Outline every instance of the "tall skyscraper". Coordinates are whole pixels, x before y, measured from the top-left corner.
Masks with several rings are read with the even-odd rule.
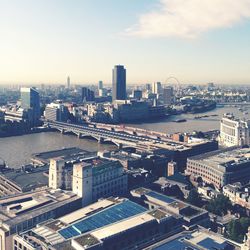
[[[154,82],[152,86],[152,93],[157,94],[159,95],[161,92],[162,88],[161,87],[161,83],[159,82]]]
[[[69,90],[70,86],[70,77],[68,75],[67,80],[67,87]]]
[[[169,105],[171,105],[173,101],[173,88],[170,86],[166,87],[163,89],[163,98],[164,104]]]
[[[98,84],[98,90],[103,89],[103,81],[99,81]]]
[[[91,90],[85,87],[83,87],[82,90],[82,101],[85,102],[94,101],[95,99],[94,91]]]
[[[26,110],[28,111],[29,117],[30,122],[32,126],[37,125],[39,121],[41,115],[40,112],[40,97],[38,91],[34,88],[28,88],[22,87],[21,90],[21,107]]]
[[[112,88],[112,99],[113,101],[118,100],[126,100],[126,69],[121,65],[116,65],[113,70]]]

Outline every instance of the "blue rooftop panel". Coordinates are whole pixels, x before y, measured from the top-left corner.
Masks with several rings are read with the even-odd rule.
[[[148,210],[147,209],[135,203],[128,200],[108,208],[90,216],[80,221],[75,223],[68,227],[59,231],[60,234],[66,239],[68,239],[75,236],[80,235],[80,232],[83,233],[111,224],[130,217],[144,212]]]
[[[217,242],[210,238],[207,238],[203,240],[199,242],[198,241],[198,245],[199,245],[204,248],[209,249],[225,249],[225,248],[228,244],[225,242],[221,243],[221,244]]]
[[[175,200],[169,197],[153,191],[149,191],[151,192],[145,194],[148,196],[152,196],[150,197],[155,198],[169,204],[175,201]]]

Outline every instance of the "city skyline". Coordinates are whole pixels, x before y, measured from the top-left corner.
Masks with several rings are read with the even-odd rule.
[[[79,83],[87,83],[96,82],[100,79],[111,84],[112,78],[111,69],[118,64],[124,65],[128,70],[127,80],[128,84],[137,84],[158,81],[164,82],[169,76],[175,76],[182,83],[191,83],[200,84],[208,82],[231,84],[237,83],[242,84],[250,83],[250,78],[248,71],[250,64],[248,59],[250,26],[250,0],[234,1],[227,0],[212,2],[207,0],[200,2],[196,0],[180,0],[138,1],[132,3],[110,0],[102,2],[96,0],[78,1],[70,2],[65,0],[43,1],[39,0],[35,2],[28,0],[19,1],[15,0],[9,1],[3,0],[0,4],[1,9],[0,26],[2,31],[0,64],[1,68],[0,84],[31,83],[63,83],[68,75],[72,78],[72,82]]]

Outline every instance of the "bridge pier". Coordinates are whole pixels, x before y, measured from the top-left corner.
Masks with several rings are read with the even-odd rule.
[[[99,137],[98,142],[100,144],[104,142],[104,138],[103,137]]]
[[[79,139],[82,137],[82,133],[78,133],[77,136]]]
[[[65,129],[63,129],[60,131],[62,135],[63,134],[65,133]]]
[[[119,143],[118,148],[120,151],[123,147],[123,144],[121,143]]]

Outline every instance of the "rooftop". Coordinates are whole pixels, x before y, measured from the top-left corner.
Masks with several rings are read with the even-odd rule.
[[[71,192],[61,191],[43,190],[41,191],[32,192],[24,194],[20,194],[13,196],[7,197],[0,199],[0,219],[5,225],[12,226],[32,218],[40,214],[44,214],[44,213],[52,210],[57,207],[74,201],[80,198]]]
[[[67,148],[61,149],[45,152],[38,153],[33,155],[33,160],[42,162],[44,164],[48,164],[50,159],[53,158],[57,158],[59,157],[66,161],[79,160],[82,158],[87,158],[85,157],[96,155],[96,153],[87,151],[76,147],[70,147],[72,148]]]
[[[88,235],[83,235],[74,239],[74,241],[75,241],[79,244],[84,247],[88,246],[92,246],[97,244],[101,242],[97,239],[97,238],[90,234],[86,234]]]
[[[100,240],[103,239],[107,238],[113,235],[118,234],[129,229],[133,227],[139,226],[139,225],[153,221],[155,221],[155,218],[149,214],[148,213],[144,213],[130,218],[126,220],[115,223],[95,231],[90,234]]]
[[[148,210],[147,209],[135,203],[128,200],[125,200],[120,203],[114,205],[94,214],[87,217],[65,228],[60,230],[59,233],[66,239],[68,239],[79,235],[88,232],[108,225],[136,215],[144,212]]]
[[[48,171],[49,168],[46,166],[44,167],[34,168],[30,171],[23,171],[19,169],[1,174],[2,177],[9,180],[10,181],[15,185],[17,185],[21,190],[25,192],[33,190],[40,187],[47,186],[48,184],[48,178],[44,173]]]
[[[242,164],[246,163],[250,163],[250,148],[228,148],[226,149],[220,150],[201,155],[188,158],[191,160],[195,160],[213,167],[219,170],[222,169],[231,167],[235,167]]]
[[[239,245],[237,243],[233,243],[228,241],[220,235],[215,233],[210,232],[204,229],[201,229],[196,231],[192,233],[186,233],[186,232],[178,234],[174,238],[164,240],[161,242],[157,243],[154,245],[147,248],[145,249],[148,250],[166,250],[164,249],[173,250],[181,250],[185,249],[190,250],[209,250],[213,249],[220,250],[239,250],[241,249]]]
[[[170,215],[181,216],[189,219],[195,216],[199,215],[203,213],[207,213],[207,211],[197,207],[191,205],[181,201],[175,198],[167,196],[163,194],[143,188],[139,188],[134,190],[130,193],[146,197],[146,202],[150,202],[153,203],[165,212],[169,212]]]

